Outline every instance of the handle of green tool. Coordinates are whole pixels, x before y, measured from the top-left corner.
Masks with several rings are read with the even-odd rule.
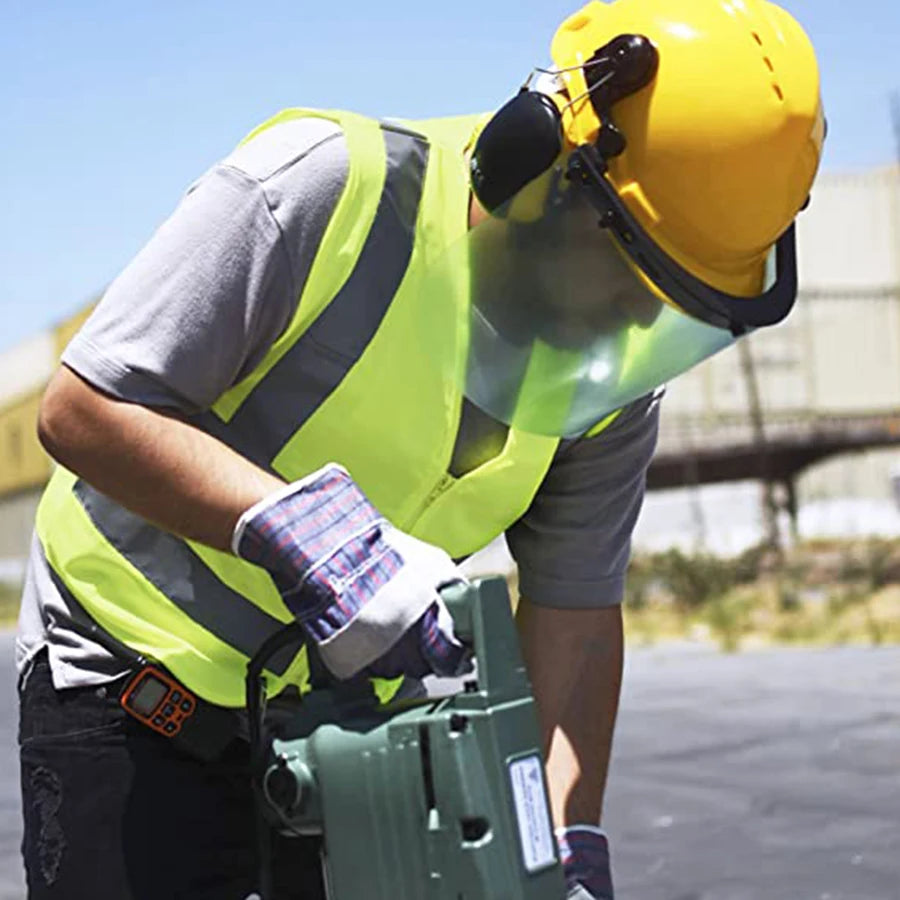
[[[441,588],[439,592],[453,620],[455,637],[468,646],[474,646],[473,610],[479,582],[468,582],[456,581]]]
[[[492,577],[465,583],[455,583],[441,589],[441,595],[454,621],[455,633],[460,640],[472,647],[477,663],[477,677],[479,690],[493,696],[506,695],[522,695],[531,693],[522,657],[505,579],[501,577]]]

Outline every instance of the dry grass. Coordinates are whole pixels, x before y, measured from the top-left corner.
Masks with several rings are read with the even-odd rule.
[[[627,634],[633,643],[650,644],[673,639],[713,642],[728,653],[750,646],[782,645],[827,646],[850,644],[880,645],[900,643],[900,542],[874,540],[854,542],[819,542],[797,546],[780,563],[758,550],[733,560],[670,553],[635,558],[625,608]]]
[[[8,627],[15,624],[18,614],[21,595],[21,586],[0,582],[0,627]]]

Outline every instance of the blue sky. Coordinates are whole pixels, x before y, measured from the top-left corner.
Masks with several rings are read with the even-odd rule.
[[[513,92],[532,65],[547,61],[549,40],[557,23],[579,5],[551,0],[459,0],[452,4],[390,0],[336,4],[258,0],[254,5],[226,0],[139,3],[0,0],[0,111],[3,139],[0,145],[0,350],[68,315],[115,276],[170,211],[187,185],[260,121],[285,106],[341,106],[376,115],[443,115],[494,108]],[[782,0],[809,32],[819,52],[830,131],[825,166],[834,170],[892,163],[896,155],[888,107],[889,91],[900,88],[900,4],[895,0]]]

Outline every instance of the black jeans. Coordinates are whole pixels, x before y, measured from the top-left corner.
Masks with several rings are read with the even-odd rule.
[[[54,690],[45,653],[41,653],[20,690],[20,763],[25,831],[23,850],[30,900],[245,900],[257,889],[258,858],[254,806],[248,771],[248,746],[236,739],[216,764],[201,763],[172,748],[167,741],[127,715],[119,706],[116,687]],[[274,900],[323,900],[317,840],[277,837],[274,842]]]

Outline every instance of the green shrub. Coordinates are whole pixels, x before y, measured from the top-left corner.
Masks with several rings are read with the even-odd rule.
[[[729,561],[707,554],[697,554],[690,557],[677,549],[673,549],[653,557],[653,564],[658,578],[670,595],[675,606],[684,612],[701,608],[711,600],[723,594],[736,583],[733,564]]]
[[[871,538],[864,543],[862,551],[864,575],[871,590],[877,590],[890,584],[900,582],[900,549],[897,542],[880,538]]]
[[[732,562],[735,583],[742,584],[751,583],[757,579],[763,571],[766,563],[771,555],[771,549],[766,543],[760,543],[749,548],[737,556]]]
[[[784,576],[778,579],[776,587],[778,608],[781,612],[788,613],[796,612],[800,610],[802,606],[800,595],[800,580],[788,576]]]
[[[717,640],[722,652],[733,653],[739,651],[742,638],[751,630],[751,614],[756,602],[754,597],[738,591],[732,591],[715,597],[708,603],[704,615],[706,621]]]
[[[655,574],[651,559],[646,557],[638,557],[631,560],[626,580],[624,601],[628,608],[637,611],[646,609],[650,604],[651,595],[654,587],[659,581],[658,576]]]

